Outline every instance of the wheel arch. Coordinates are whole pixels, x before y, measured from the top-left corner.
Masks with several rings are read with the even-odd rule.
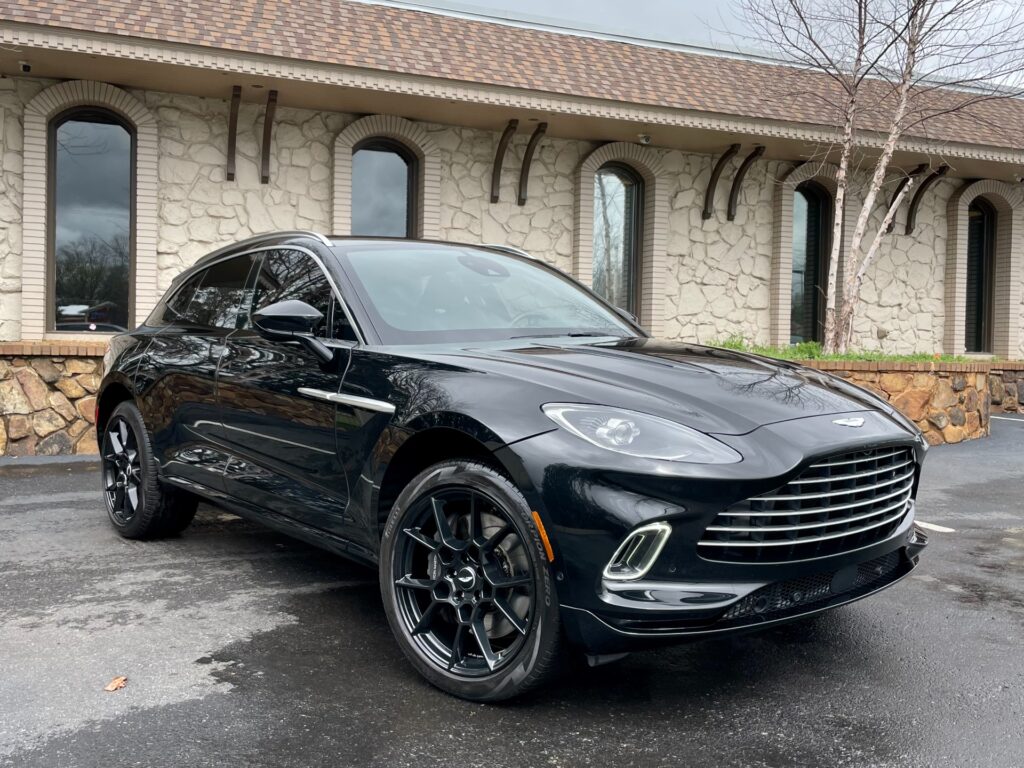
[[[115,376],[105,383],[97,398],[95,427],[99,436],[114,409],[122,402],[129,400],[134,400],[134,395],[129,381],[125,377]]]
[[[420,416],[398,429],[385,431],[372,455],[377,459],[376,471],[369,475],[375,479],[370,507],[377,524],[377,534],[379,538],[400,490],[423,470],[439,462],[460,459],[480,462],[514,480],[519,474],[516,467],[508,466],[498,452],[506,443],[494,430],[464,414],[439,412]]]

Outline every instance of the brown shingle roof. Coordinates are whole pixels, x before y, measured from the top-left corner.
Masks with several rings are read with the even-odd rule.
[[[828,91],[832,84],[821,76],[773,65],[460,18],[432,13],[336,0],[186,0],[171,3],[166,0],[6,0],[0,6],[0,19],[77,30],[179,43],[480,84],[513,87],[565,95],[750,118],[825,125],[834,124],[834,112],[816,95]],[[1006,99],[975,106],[971,115],[948,115],[929,123],[928,133],[941,140],[1024,149],[1024,101]]]

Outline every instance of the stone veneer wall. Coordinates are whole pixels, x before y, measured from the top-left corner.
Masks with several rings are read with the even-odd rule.
[[[96,393],[100,383],[103,345],[89,344],[0,344],[0,456],[94,454],[98,452],[94,429]]]
[[[990,416],[991,412],[1014,411],[1020,409],[1018,381],[1024,385],[1024,363],[900,363],[845,361],[804,361],[806,365],[838,375],[856,385],[872,391],[884,398],[917,424],[930,444],[956,443],[987,436],[990,430]]]
[[[157,279],[161,291],[181,269],[211,249],[255,233],[280,228],[330,229],[334,137],[357,117],[346,113],[278,108],[273,133],[269,184],[260,184],[258,171],[263,105],[243,103],[239,115],[235,181],[225,181],[228,100],[130,89],[155,116],[159,138]],[[699,212],[716,155],[650,148],[666,169],[668,268],[656,278],[657,295],[664,301],[664,337],[707,342],[738,335],[752,342],[767,343],[770,324],[769,293],[774,184],[793,163],[761,160],[754,164],[743,184],[735,222],[725,220],[729,183],[719,184],[714,215],[705,222]],[[510,145],[502,168],[500,202],[488,201],[491,166],[500,132],[433,124],[424,125],[441,152],[440,222],[442,238],[473,243],[503,243],[519,246],[567,271],[571,270],[575,171],[598,143],[545,137],[539,146],[530,172],[528,201],[523,207],[515,204],[519,168],[530,130],[524,125]],[[946,219],[946,203],[960,181],[942,180],[925,195],[913,236],[902,235],[904,210],[865,281],[856,327],[858,347],[892,353],[935,352],[943,343]],[[0,78],[0,340],[20,339],[22,140],[23,105],[51,82],[32,78]],[[737,156],[722,177],[729,181],[743,157]]]
[[[990,371],[990,400],[992,413],[1024,413],[1024,368],[1002,364],[994,364]]]

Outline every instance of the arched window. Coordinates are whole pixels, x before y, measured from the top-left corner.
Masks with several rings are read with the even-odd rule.
[[[965,330],[966,352],[987,353],[992,351],[992,321],[993,265],[997,214],[994,208],[982,198],[976,198],[968,207],[968,225]]]
[[[797,186],[794,192],[792,215],[793,236],[792,241],[792,294],[790,324],[790,342],[823,341],[825,295],[824,282],[827,276],[827,260],[830,247],[830,225],[832,205],[831,198],[825,189],[816,183],[808,181]]]
[[[416,237],[416,213],[417,165],[415,156],[402,143],[382,138],[370,138],[358,143],[353,150],[352,167],[352,235],[365,236]]]
[[[111,333],[126,330],[133,325],[133,291],[135,132],[131,125],[112,112],[99,108],[76,108],[57,115],[49,122],[49,167],[47,199],[50,207],[48,241],[50,279],[49,326],[51,330]]]
[[[636,314],[639,306],[638,294],[644,195],[643,180],[633,169],[618,163],[607,163],[594,174],[594,207],[592,284],[595,291],[611,304]]]

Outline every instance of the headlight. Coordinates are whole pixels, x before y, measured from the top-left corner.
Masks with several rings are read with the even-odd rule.
[[[738,462],[743,459],[736,451],[707,435],[691,428],[651,415],[604,406],[577,404],[550,403],[542,406],[543,412],[558,425],[598,447],[635,457],[704,464],[721,464]]]

